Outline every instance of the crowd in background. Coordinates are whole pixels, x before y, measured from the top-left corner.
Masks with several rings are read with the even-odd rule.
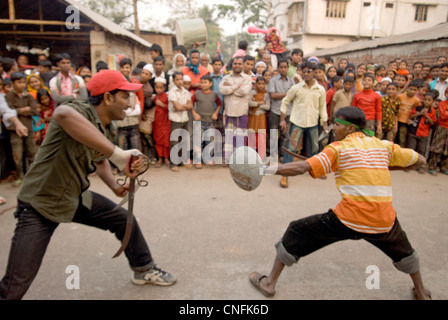
[[[204,166],[227,165],[236,142],[224,139],[224,133],[230,130],[237,136],[243,132],[246,144],[256,149],[263,160],[275,152],[270,149],[271,129],[277,129],[280,161],[293,161],[283,153],[281,145],[298,154],[313,156],[334,139],[326,134],[331,128],[333,114],[343,106],[355,106],[363,110],[366,116],[366,128],[376,136],[415,150],[426,157],[429,165],[417,171],[434,175],[441,173],[448,174],[448,65],[446,57],[440,56],[432,65],[416,61],[411,65],[398,57],[386,65],[378,65],[375,61],[355,65],[346,58],[335,62],[328,56],[304,58],[304,52],[299,48],[287,49],[276,41],[276,35],[274,31],[265,36],[266,46],[256,50],[255,56],[248,53],[249,44],[242,40],[230,61],[224,61],[219,51],[211,55],[196,48],[188,50],[182,46],[175,46],[172,62],[166,59],[160,46],[156,43],[149,49],[147,61],[133,61],[128,58],[121,59],[116,67],[128,81],[142,84],[142,89],[130,95],[130,105],[123,120],[114,122],[110,129],[114,142],[123,149],[139,148],[148,158],[155,169],[164,166],[177,173],[181,165],[200,169]],[[21,137],[3,123],[0,137],[1,149],[1,180],[19,186],[40,145],[45,142],[45,135],[55,108],[74,99],[87,100],[90,96],[86,86],[93,75],[90,66],[73,66],[70,53],[57,53],[51,59],[45,55],[37,56],[38,66],[30,66],[26,55],[22,54],[16,57],[0,57],[0,103],[16,111],[19,119],[28,129],[28,136]],[[171,133],[177,129],[184,129],[193,134],[194,121],[199,121],[204,142],[199,148],[190,144],[189,153],[178,154],[182,162],[174,161],[170,155],[172,149],[181,139],[170,141]],[[213,159],[201,160],[201,153],[210,142],[214,145]],[[109,68],[106,62],[100,61],[95,64],[96,73]],[[222,135],[222,141],[211,135],[209,129],[217,129]],[[288,187],[283,180],[282,187]]]

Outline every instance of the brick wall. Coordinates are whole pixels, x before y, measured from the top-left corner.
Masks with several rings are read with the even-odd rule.
[[[448,57],[448,39],[442,39],[437,41],[418,42],[412,43],[393,45],[351,52],[347,52],[331,55],[336,65],[343,58],[348,58],[349,61],[355,64],[374,62],[374,63],[387,66],[388,62],[398,57],[407,61],[410,67],[415,61],[422,61],[423,63],[432,65],[436,63],[437,57],[442,55]]]

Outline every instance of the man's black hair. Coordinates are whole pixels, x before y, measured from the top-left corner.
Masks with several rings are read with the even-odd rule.
[[[176,51],[180,51],[185,57],[187,54],[187,50],[185,46],[181,45],[178,45],[174,47],[173,50]]]
[[[291,53],[291,55],[298,54],[302,56],[303,58],[303,50],[299,48],[294,48]]]
[[[151,52],[152,51],[157,52],[162,56],[163,56],[163,52],[162,48],[159,44],[155,43],[150,47],[149,51]]]
[[[136,68],[143,69],[143,68],[147,63],[145,61],[141,61],[137,64]]]
[[[285,59],[279,59],[277,63],[277,65],[279,68],[281,63],[286,63],[287,66],[289,66],[289,64],[287,60]]]
[[[39,66],[50,68],[52,67],[52,64],[50,60],[46,59],[47,60],[43,60],[39,61]]]
[[[339,118],[343,120],[345,120],[353,124],[358,126],[360,131],[366,127],[366,118],[364,112],[360,109],[356,107],[350,106],[345,106],[347,107],[343,107],[335,112],[334,116],[335,118]]]
[[[190,56],[190,58],[193,53],[198,53],[199,56],[200,54],[200,53],[198,49],[191,49],[189,53]]]
[[[4,57],[2,60],[2,65],[3,69],[5,72],[9,72],[15,64],[15,60],[12,58]]]
[[[213,82],[213,81],[212,77],[208,74],[204,75],[199,79],[204,80],[206,80],[212,82]]]
[[[153,59],[153,63],[157,62],[155,61],[161,61],[164,65],[165,61],[165,58],[162,56],[158,56]]]
[[[216,62],[222,62],[220,63],[224,64],[221,58],[214,58],[212,61],[212,65]]]
[[[101,94],[96,96],[89,96],[88,98],[88,102],[94,106],[96,106],[100,105],[104,98],[104,94],[106,93]],[[110,94],[114,95],[120,91],[119,89],[116,89],[109,92]]]
[[[316,65],[314,70],[321,70],[325,72],[326,70],[326,68],[324,64],[319,63],[319,64]]]
[[[99,60],[96,64],[96,68],[97,72],[101,70],[105,70],[109,69],[107,63],[105,61]]]
[[[301,64],[301,68],[302,70],[306,68],[308,68],[314,70],[316,69],[316,64],[312,62],[307,60],[308,61],[306,61]]]
[[[55,55],[55,62],[57,63],[64,59],[71,60],[71,56],[67,53],[60,53]]]
[[[333,84],[341,80],[343,78],[340,76],[336,76],[338,75],[334,76],[331,80],[331,84]]]
[[[350,82],[354,83],[354,81],[355,81],[353,77],[347,76],[343,78],[343,81],[346,82]]]
[[[372,79],[373,82],[375,82],[375,77],[373,75],[369,74],[365,74],[364,77],[364,78],[368,78]]]
[[[250,55],[245,55],[247,56],[244,56],[243,62],[245,62],[249,60],[251,61],[255,61],[255,57],[254,57]]]
[[[245,40],[241,40],[240,42],[239,40],[238,47],[238,48],[243,50],[247,50],[248,46],[248,42]]]
[[[14,82],[22,79],[26,79],[26,75],[24,73],[20,72],[13,72],[12,74],[11,72],[10,79],[11,77],[11,82]]]
[[[408,88],[410,87],[414,87],[419,88],[420,86],[420,82],[418,80],[414,80],[410,82],[408,86]]]
[[[122,67],[127,64],[129,64],[132,68],[132,60],[128,58],[123,58],[121,61],[120,59],[119,66]]]

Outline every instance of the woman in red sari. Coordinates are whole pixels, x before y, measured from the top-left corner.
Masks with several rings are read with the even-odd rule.
[[[155,81],[154,88],[156,93],[153,98],[153,104],[155,104],[155,117],[153,125],[153,137],[155,142],[155,146],[158,157],[159,158],[155,166],[156,167],[161,167],[164,162],[170,168],[170,145],[171,123],[168,117],[168,96],[165,90],[166,83],[166,79],[160,77],[156,77],[154,83]]]

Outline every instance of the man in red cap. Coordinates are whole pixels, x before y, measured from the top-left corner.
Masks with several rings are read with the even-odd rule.
[[[18,220],[12,242],[6,273],[0,283],[0,299],[21,299],[30,286],[39,269],[48,244],[53,233],[59,223],[75,222],[111,231],[121,241],[125,234],[127,210],[120,207],[104,196],[88,190],[89,184],[88,175],[95,172],[117,196],[124,197],[128,191],[128,185],[123,186],[118,184],[113,177],[109,161],[127,176],[134,177],[144,170],[142,157],[130,164],[131,153],[135,150],[121,150],[110,141],[107,129],[112,120],[122,120],[130,103],[128,94],[141,88],[141,84],[129,83],[120,72],[113,70],[105,70],[92,77],[87,87],[90,93],[89,101],[74,101],[58,106],[55,111],[43,143],[39,149],[34,162],[24,179],[18,195],[18,205],[14,215]],[[133,273],[132,282],[139,285],[149,283],[166,286],[174,284],[177,280],[173,275],[156,267],[152,256],[136,220],[133,219],[131,236],[125,252]]]

